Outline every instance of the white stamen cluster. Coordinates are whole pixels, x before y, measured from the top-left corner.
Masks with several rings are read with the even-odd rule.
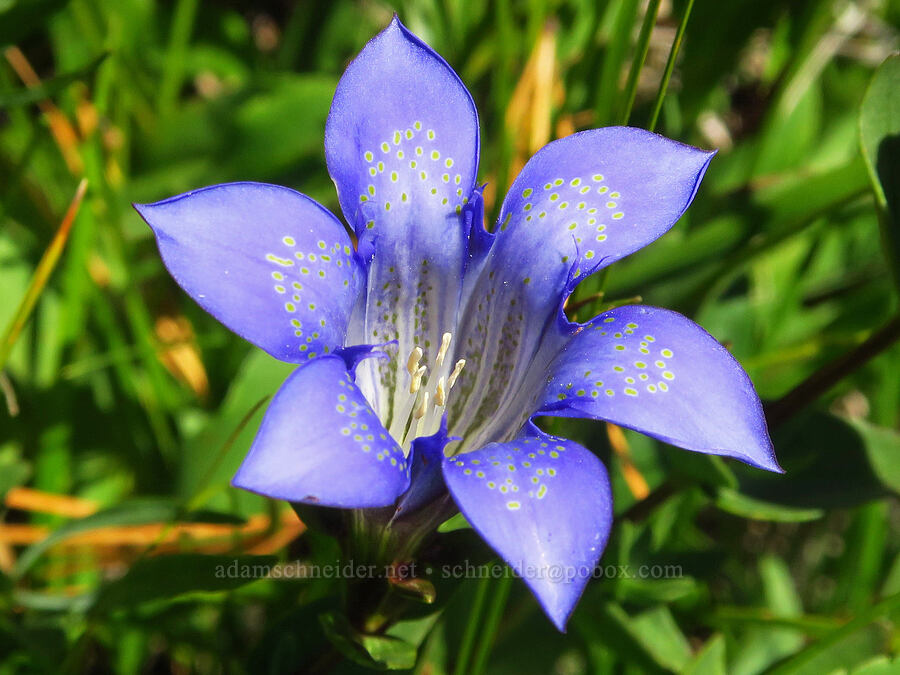
[[[465,359],[459,359],[450,371],[444,363],[452,340],[452,333],[443,333],[441,344],[430,373],[427,365],[419,365],[424,353],[420,347],[414,347],[407,358],[406,369],[409,376],[408,396],[400,408],[391,425],[391,434],[400,441],[403,448],[408,453],[412,442],[416,437],[434,434],[440,427],[440,423],[451,391],[466,363]]]

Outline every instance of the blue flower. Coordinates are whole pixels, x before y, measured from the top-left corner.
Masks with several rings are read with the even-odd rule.
[[[760,468],[779,472],[759,400],[748,377],[728,351],[696,324],[675,312],[643,306],[619,306],[581,325],[567,321],[561,304],[580,280],[653,241],[670,229],[690,204],[713,154],[634,128],[616,127],[584,131],[547,145],[528,162],[507,194],[493,235],[482,228],[483,208],[478,184],[479,126],[473,99],[449,65],[396,19],[351,62],[337,88],[324,135],[327,164],[357,245],[336,217],[311,199],[286,187],[253,183],[217,185],[137,208],[155,233],[161,255],[172,276],[204,308],[232,330],[280,360],[301,364],[276,394],[233,485],[291,502],[357,509],[392,506],[407,514],[448,493],[472,526],[526,582],[554,624],[562,630],[607,542],[612,520],[611,486],[601,461],[579,444],[543,433],[531,422],[535,416],[587,417],[612,422],[686,449],[735,458]]]

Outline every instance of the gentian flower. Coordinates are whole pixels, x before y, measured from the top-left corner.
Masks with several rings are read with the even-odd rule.
[[[607,542],[612,520],[611,484],[600,460],[583,446],[542,432],[532,421],[537,416],[585,417],[612,422],[688,450],[734,458],[760,468],[779,472],[759,400],[747,375],[728,351],[698,325],[672,311],[643,306],[618,306],[582,324],[567,321],[562,303],[581,280],[660,237],[671,228],[692,201],[713,154],[638,129],[617,127],[585,131],[548,144],[527,163],[506,195],[494,233],[484,230],[481,194],[477,182],[480,126],[472,97],[448,63],[395,19],[360,52],[339,81],[325,131],[326,161],[356,245],[339,220],[315,201],[286,187],[255,183],[221,184],[136,208],[154,231],[163,260],[173,277],[202,307],[236,333],[280,360],[300,364],[274,397],[233,485],[273,498],[347,509],[394,508],[395,517],[422,509],[448,495],[481,537],[522,577],[554,624],[562,630]]]

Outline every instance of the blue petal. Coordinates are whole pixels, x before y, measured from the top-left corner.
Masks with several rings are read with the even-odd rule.
[[[285,362],[302,362],[343,346],[350,314],[364,281],[364,273],[344,227],[332,214],[308,197],[284,187],[254,183],[235,183],[208,187],[152,204],[134,206],[154,231],[163,261],[174,278],[195,301],[234,332]]]
[[[467,430],[465,449],[473,448],[504,431],[497,424],[524,409],[522,391],[532,391],[527,384],[528,364],[544,362],[559,346],[547,343],[547,335],[555,336],[562,302],[578,280],[658,238],[674,224],[693,199],[712,154],[639,129],[614,127],[581,132],[545,146],[525,166],[505,198],[492,248],[482,261],[473,261],[466,284],[461,341],[470,360],[459,381],[451,417],[451,433]]]
[[[503,249],[505,257],[528,254],[527,270],[565,275],[574,260],[584,271],[597,270],[647,245],[669,230],[680,217],[693,199],[713,153],[682,144],[644,130],[627,127],[610,127],[581,132],[548,144],[531,158],[514,182],[504,201],[498,223],[498,248]]]
[[[402,450],[383,427],[350,376],[342,359],[337,356],[324,356],[304,364],[287,379],[270,404],[250,451],[233,480],[233,485],[270,497],[289,501],[344,508],[381,507],[391,505],[407,489],[409,482],[408,466]]]
[[[612,498],[608,476],[600,460],[578,444],[546,435],[530,425],[525,434],[508,443],[492,443],[479,450],[450,458],[444,461],[444,476],[448,487],[461,512],[484,539],[524,580],[557,628],[562,630],[589,580],[606,544],[612,521]]]
[[[335,182],[344,214],[360,236],[410,228],[405,234],[440,246],[445,238],[444,229],[457,224],[456,211],[472,193],[477,169],[479,144],[477,111],[467,90],[451,67],[434,51],[404,27],[396,17],[387,28],[369,42],[344,73],[337,88],[326,127],[325,143],[327,165]]]
[[[548,369],[540,414],[597,418],[612,422],[686,449],[735,458],[760,468],[780,472],[768,434],[761,403],[748,376],[729,352],[697,324],[672,311],[644,306],[627,306],[608,311],[580,328]]]
[[[438,431],[434,435],[417,438],[413,441],[409,458],[410,472],[410,487],[400,500],[397,507],[397,515],[411,513],[430,503],[446,492],[441,470],[442,462],[444,458],[444,449],[450,440],[459,440],[447,435],[446,419],[444,418]]]
[[[444,334],[455,327],[470,221],[463,208],[473,196],[478,160],[479,142],[477,114],[470,94],[447,63],[396,19],[367,45],[347,69],[339,82],[327,123],[325,140],[327,165],[336,184],[343,213],[359,235],[359,249],[368,262],[367,305],[353,325],[353,340],[362,343],[398,343],[387,351],[396,359],[363,365],[358,378],[383,421],[402,425],[404,420],[394,420],[394,412],[405,397],[403,364],[414,346],[422,347],[429,367]]]

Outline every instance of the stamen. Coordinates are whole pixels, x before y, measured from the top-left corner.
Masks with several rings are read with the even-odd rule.
[[[409,393],[414,394],[418,392],[421,386],[421,382],[424,375],[427,371],[427,366],[422,366],[418,368],[412,373],[412,377],[409,389]]]
[[[442,364],[449,348],[452,337],[451,333],[447,332],[443,334],[440,348],[435,361],[436,369],[440,367]]]
[[[444,384],[444,377],[439,378],[435,393],[434,399],[434,403],[435,407],[441,408],[445,405],[446,399],[446,394]]]
[[[423,418],[428,410],[429,394],[426,390],[422,394],[420,404],[413,413],[413,420],[409,430],[414,432],[410,438],[415,438],[423,434]]]
[[[458,359],[448,376],[447,368],[444,364],[450,349],[452,334],[448,332],[442,335],[441,343],[436,355],[432,372],[427,365],[419,365],[424,355],[423,349],[417,346],[410,351],[406,364],[406,369],[410,378],[408,390],[409,396],[400,405],[390,425],[390,431],[395,438],[402,439],[401,444],[408,453],[414,438],[434,433],[440,428],[441,420],[449,401],[449,395],[466,364],[466,359]],[[427,383],[422,383],[427,376]]]
[[[463,369],[466,364],[466,359],[461,359],[456,362],[453,370],[450,375],[447,381],[447,387],[448,391],[452,388],[457,380]]]
[[[428,408],[429,395],[426,390],[422,395],[420,404],[417,408],[413,414],[414,419],[418,420],[425,416]]]
[[[411,376],[415,374],[419,366],[418,365],[423,355],[423,350],[417,346],[410,353],[407,362],[407,371]]]

